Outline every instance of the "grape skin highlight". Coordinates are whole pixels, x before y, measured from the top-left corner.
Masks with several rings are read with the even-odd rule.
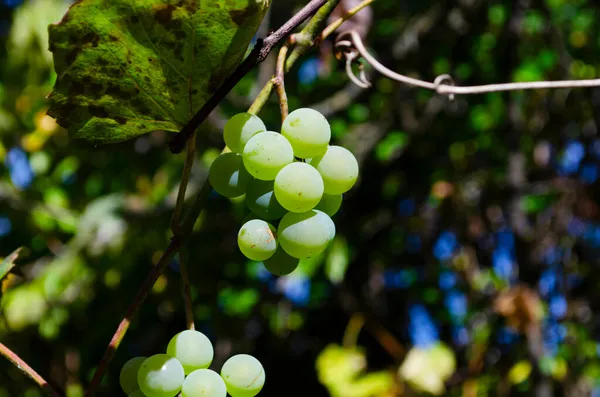
[[[357,160],[351,152],[345,148],[340,146],[329,146],[327,150],[323,155],[307,160],[307,162],[316,168],[323,178],[324,186],[324,193],[333,195],[336,194],[343,194],[352,188],[358,177],[359,169]]]
[[[251,179],[243,164],[243,160],[241,155],[230,152],[222,154],[213,161],[209,173],[209,181],[214,190],[221,195],[225,197],[232,198],[241,196],[245,193],[247,186]]]
[[[298,267],[299,263],[299,259],[293,257],[288,254],[283,249],[279,248],[273,256],[263,262],[263,264],[268,271],[278,276],[283,276],[291,273]]]
[[[281,219],[278,229],[278,240],[281,247],[291,256],[300,259],[311,257],[324,251],[327,246],[335,236],[335,225],[329,216],[321,211],[315,209],[302,213],[294,213],[290,212]]]
[[[258,217],[265,220],[273,220],[280,219],[287,212],[277,200],[274,194],[274,181],[262,181],[258,179],[253,179],[249,184],[246,193],[246,198],[245,198],[247,207]]]
[[[127,395],[139,389],[137,374],[140,367],[147,357],[136,357],[127,361],[123,366],[120,372],[119,381],[122,389]]]
[[[225,383],[221,376],[213,370],[207,369],[199,369],[189,374],[184,381],[182,388],[182,397],[226,397],[227,391]]]
[[[233,397],[253,397],[257,395],[265,384],[265,373],[262,364],[253,356],[245,354],[239,354],[229,358],[224,364],[221,371],[221,376],[225,382],[228,393]]]
[[[276,237],[276,231],[274,227],[263,220],[258,219],[254,219],[245,223],[241,228],[238,234],[238,245],[241,251],[247,258],[257,261],[262,261],[271,257],[275,252],[278,245]]]
[[[271,131],[267,131],[258,133],[249,139],[243,151],[243,162],[246,169],[252,176],[258,179],[267,181],[274,180],[278,172],[285,166],[294,161],[294,153],[291,145],[285,137],[278,133]]]
[[[142,392],[149,397],[174,397],[180,390],[185,377],[183,367],[178,360],[165,354],[156,354],[146,359],[142,364],[138,372],[138,383]]]
[[[233,152],[238,153],[242,152],[248,140],[257,133],[267,131],[267,129],[264,123],[258,116],[248,113],[238,113],[228,120],[224,127],[224,140],[227,147]]]
[[[290,142],[294,150],[295,156],[301,158],[308,158],[317,156],[323,154],[326,150],[331,138],[331,131],[330,126],[326,118],[319,112],[313,109],[307,108],[300,108],[290,113],[282,123],[281,132]]]
[[[282,207],[289,211],[298,213],[305,212],[315,207],[321,199],[324,191],[324,184],[322,178],[319,173],[315,168],[308,164],[300,162],[295,162],[285,166],[277,175],[275,179],[274,186],[275,197]]]
[[[212,344],[206,335],[196,330],[185,330],[172,337],[167,347],[167,355],[175,358],[180,362],[184,369],[186,375],[198,369],[208,368],[212,362],[214,355],[214,350]]]

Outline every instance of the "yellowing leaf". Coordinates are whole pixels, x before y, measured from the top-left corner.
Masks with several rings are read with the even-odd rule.
[[[98,144],[122,141],[156,130],[178,131],[206,101],[239,64],[269,5],[271,0],[81,0],[73,4],[60,23],[49,26],[50,49],[53,54],[57,79],[54,89],[50,95],[51,105],[48,113],[74,137],[88,140]]]

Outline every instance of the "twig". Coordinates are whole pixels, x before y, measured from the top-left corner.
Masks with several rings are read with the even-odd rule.
[[[536,89],[571,88],[591,87],[600,86],[600,79],[580,80],[544,81],[513,83],[492,84],[475,86],[464,86],[460,87],[452,84],[443,84],[444,81],[452,81],[451,77],[447,75],[442,75],[437,77],[434,82],[430,82],[417,79],[402,75],[392,71],[377,61],[366,49],[359,35],[354,31],[347,31],[340,34],[337,46],[343,48],[347,56],[353,56],[357,50],[362,58],[380,73],[389,78],[406,84],[431,90],[441,94],[449,94],[451,99],[454,94],[476,94],[509,91]],[[341,40],[346,35],[350,36],[350,40]]]
[[[189,260],[188,252],[185,248],[179,251],[179,260],[180,272],[182,280],[182,292],[184,300],[185,311],[186,321],[186,325],[187,329],[194,330],[195,328],[193,310],[193,305],[191,293],[191,288],[189,280],[188,269]]]
[[[170,142],[170,150],[174,153],[180,153],[185,144],[192,134],[221,101],[237,83],[259,63],[263,61],[276,45],[308,18],[317,12],[321,7],[327,3],[336,3],[340,0],[311,0],[309,3],[277,30],[264,39],[259,39],[251,52],[203,106]]]
[[[311,21],[311,22],[304,27],[301,32],[295,35],[295,47],[289,55],[286,64],[285,71],[288,72],[296,61],[309,49],[317,42],[320,34],[326,26],[328,17],[337,6],[340,0],[330,0],[327,4],[322,7]]]
[[[177,196],[175,208],[172,216],[170,225],[171,229],[175,235],[180,234],[180,228],[181,216],[185,200],[185,197],[191,171],[194,163],[196,151],[196,133],[194,132],[190,138],[187,145],[187,152],[181,179]]]
[[[6,346],[0,342],[0,355],[5,357],[26,375],[30,378],[37,384],[45,391],[46,395],[53,397],[60,397],[59,393],[55,391],[49,383],[41,376],[34,370],[22,359],[15,353]]]
[[[182,236],[174,236],[168,247],[159,260],[148,275],[133,301],[130,305],[125,314],[111,340],[98,366],[91,382],[85,395],[87,397],[93,396],[96,392],[101,380],[125,335],[130,325],[133,318],[136,314],[152,288],[167,266],[170,260],[181,247],[185,240]]]
[[[288,72],[297,60],[316,43],[318,36],[326,22],[329,14],[335,9],[340,0],[330,0],[327,4],[322,7],[311,21],[304,27],[300,33],[294,35],[294,44],[296,44],[291,54],[287,57],[284,72]],[[255,114],[259,113],[269,99],[273,89],[275,76],[273,75],[265,85],[257,97],[248,110],[249,113]]]
[[[281,48],[277,57],[275,77],[274,76],[273,81],[279,100],[281,117],[283,122],[288,115],[289,112],[287,95],[285,90],[284,73],[285,62],[287,54],[290,46],[286,43]]]
[[[329,36],[337,29],[347,20],[351,18],[364,8],[371,4],[376,0],[365,0],[359,4],[355,7],[347,11],[343,16],[339,18],[335,21],[327,26],[323,31],[320,36],[320,42]]]

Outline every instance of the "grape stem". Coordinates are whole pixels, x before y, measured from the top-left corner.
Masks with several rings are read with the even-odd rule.
[[[255,66],[263,61],[276,45],[289,35],[302,23],[307,19],[319,11],[325,5],[336,4],[341,0],[312,0],[278,29],[263,39],[258,39],[252,51],[217,90],[195,115],[190,120],[182,129],[179,133],[174,136],[169,145],[171,152],[178,153],[182,151],[185,144],[197,128],[208,116],[242,78],[252,70]],[[325,21],[329,13],[324,15]]]
[[[26,375],[30,378],[44,390],[47,396],[54,397],[60,397],[60,394],[40,375],[34,370],[21,358],[15,353],[6,346],[0,342],[0,355],[5,357],[20,370]]]
[[[289,44],[287,43],[281,47],[277,59],[275,76],[273,79],[273,83],[275,87],[279,100],[282,123],[286,119],[289,113],[287,94],[286,94],[284,78],[284,72],[286,57],[289,50]]]
[[[182,292],[184,300],[185,311],[186,321],[186,325],[187,329],[191,330],[195,329],[193,314],[193,303],[191,293],[191,286],[189,280],[188,272],[188,268],[189,258],[187,249],[180,249],[179,255],[180,271],[182,282]]]
[[[299,33],[293,35],[293,41],[289,41],[290,44],[294,43],[294,48],[285,61],[285,65],[284,72],[288,72],[297,60],[316,43],[319,41],[318,39],[326,25],[328,17],[338,4],[340,0],[331,0],[321,7],[315,16]],[[274,80],[276,76],[274,74],[268,81],[258,95],[247,112],[254,114],[258,114],[267,102],[271,94],[274,87]]]
[[[176,200],[175,208],[172,216],[170,225],[171,229],[175,235],[181,234],[181,226],[180,222],[188,184],[191,171],[194,163],[196,151],[196,134],[193,133],[187,144],[187,151],[181,180]]]

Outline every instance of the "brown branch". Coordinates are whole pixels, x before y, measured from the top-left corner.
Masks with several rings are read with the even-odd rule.
[[[176,153],[181,152],[187,141],[193,133],[199,126],[242,78],[251,71],[254,67],[265,59],[275,46],[308,18],[313,15],[325,4],[329,1],[340,1],[338,0],[311,0],[309,3],[277,30],[264,39],[258,39],[252,51],[235,70],[229,78],[225,81],[202,107],[182,129],[178,134],[174,136],[169,145],[171,152]]]
[[[6,346],[0,342],[0,355],[4,356],[20,370],[42,388],[48,396],[53,397],[60,397],[60,394],[54,390],[50,384],[41,376],[34,370],[22,359],[15,353]]]
[[[284,73],[286,57],[289,49],[289,45],[287,43],[282,46],[279,52],[276,64],[276,69],[275,76],[273,79],[273,83],[275,87],[279,100],[282,122],[287,118],[289,111],[287,95],[285,90]]]
[[[133,318],[136,314],[157,280],[161,276],[171,259],[180,248],[185,240],[182,236],[174,236],[170,244],[157,263],[152,269],[125,314],[111,340],[98,366],[91,382],[85,395],[87,397],[93,396],[96,392],[112,358],[113,358],[129,327]]]

